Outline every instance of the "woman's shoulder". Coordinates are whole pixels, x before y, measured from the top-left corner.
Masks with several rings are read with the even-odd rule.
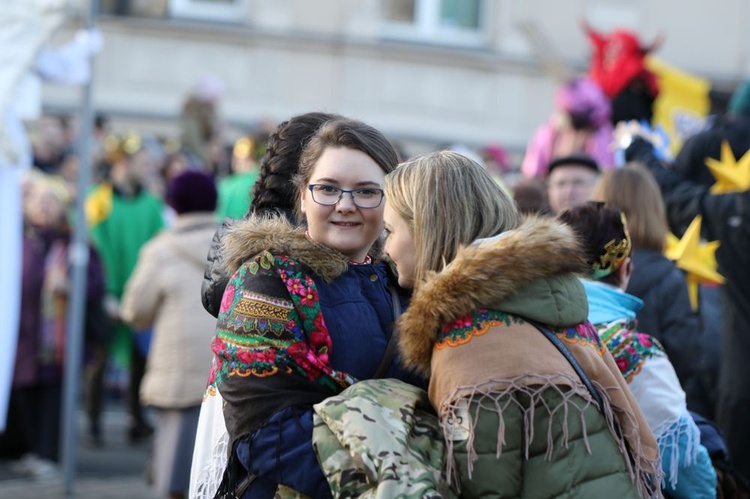
[[[265,254],[287,258],[308,268],[312,272],[326,279],[332,279],[346,271],[348,260],[344,255],[324,245],[312,241],[306,236],[304,228],[294,226],[283,216],[252,216],[247,219],[237,221],[229,225],[222,240],[222,250],[224,257],[224,265],[231,275],[242,265],[251,264]]]
[[[633,253],[633,257],[634,270],[631,276],[627,291],[630,293],[640,297],[656,289],[661,289],[668,286],[677,281],[684,281],[684,275],[674,262],[670,260],[659,251],[648,249],[637,249]]]

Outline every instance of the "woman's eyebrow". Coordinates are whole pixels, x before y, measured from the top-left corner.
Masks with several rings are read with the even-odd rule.
[[[357,182],[353,185],[357,187],[370,186],[374,186],[380,188],[382,185],[378,182],[370,180],[366,180]],[[326,177],[315,179],[314,183],[320,182],[324,182],[332,184],[340,185],[340,181],[334,178]]]

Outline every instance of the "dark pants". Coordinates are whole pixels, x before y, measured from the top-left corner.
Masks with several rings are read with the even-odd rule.
[[[140,400],[140,387],[145,372],[146,358],[141,352],[137,346],[134,339],[131,340],[131,347],[129,380],[128,395],[128,408],[131,419],[131,428],[146,426],[148,425],[143,412],[143,407]]]
[[[62,384],[38,385],[13,389],[11,393],[10,410],[14,415],[14,421],[18,423],[18,430],[24,442],[27,452],[33,452],[42,458],[57,462],[59,458],[59,449],[61,414]]]
[[[91,347],[91,358],[85,369],[85,405],[91,433],[98,436],[100,429],[100,422],[103,404],[104,376],[108,359],[108,349],[106,345],[96,344]]]
[[[742,399],[731,394],[720,393],[717,422],[724,434],[729,450],[730,457],[736,470],[746,479],[750,479],[750,445],[750,396]]]

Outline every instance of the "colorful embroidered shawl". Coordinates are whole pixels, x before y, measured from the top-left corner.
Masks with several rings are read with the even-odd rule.
[[[597,325],[598,332],[601,339],[607,346],[613,356],[618,367],[628,383],[640,372],[645,361],[649,358],[660,355],[666,355],[663,348],[656,339],[646,334],[635,332],[635,320],[622,319],[611,322],[605,325]]]
[[[604,324],[596,325],[600,337],[612,354],[618,367],[626,380],[641,408],[647,421],[657,440],[662,458],[662,469],[671,488],[676,488],[681,467],[688,468],[695,463],[700,449],[700,433],[686,406],[685,394],[661,344],[654,338],[646,334],[636,332],[637,320],[624,318]],[[689,476],[699,472],[690,470],[685,473],[689,481]]]
[[[264,251],[241,266],[231,278],[224,293],[217,324],[217,332],[212,344],[215,360],[209,382],[209,390],[218,389],[226,403],[224,410],[228,433],[232,442],[262,425],[273,413],[290,406],[309,406],[341,391],[356,381],[346,373],[334,371],[330,366],[328,352],[331,347],[331,340],[321,311],[317,289],[310,272],[294,259]]]

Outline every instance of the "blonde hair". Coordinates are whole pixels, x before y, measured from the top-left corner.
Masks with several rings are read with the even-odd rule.
[[[628,222],[628,227],[634,246],[638,248],[662,251],[665,243],[668,230],[668,226],[663,198],[656,182],[648,170],[638,163],[629,163],[623,168],[606,171],[602,175],[591,196],[592,200],[603,202],[607,205],[619,209],[626,215]]]
[[[415,276],[415,287],[419,286],[430,271],[439,271],[454,259],[460,247],[468,245],[477,239],[493,236],[516,227],[520,220],[520,215],[513,200],[492,178],[484,168],[469,158],[454,152],[442,151],[419,156],[403,163],[395,170],[386,176],[385,187],[387,204],[408,223],[414,237],[416,253]]]
[[[32,189],[38,192],[43,192],[47,193],[52,197],[65,209],[71,208],[75,201],[73,192],[70,187],[61,176],[48,174],[37,170],[31,170],[23,177],[22,181],[25,192],[31,192]]]

